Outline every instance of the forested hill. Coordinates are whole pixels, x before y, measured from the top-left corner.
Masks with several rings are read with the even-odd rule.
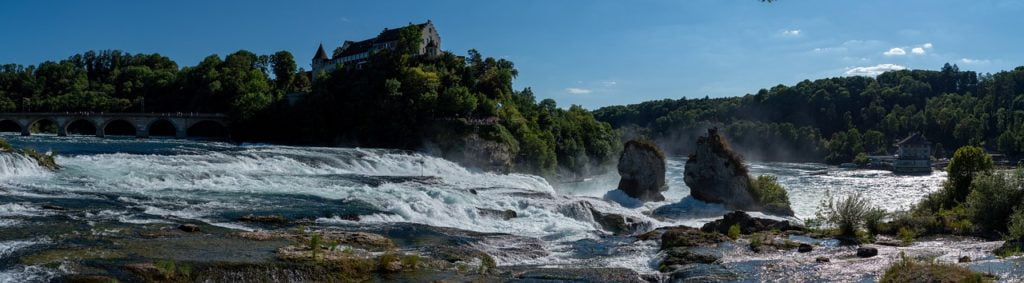
[[[830,162],[848,162],[861,152],[869,155],[891,153],[893,142],[915,132],[922,132],[935,145],[937,154],[944,155],[963,145],[978,145],[1012,155],[1020,155],[1024,150],[1024,67],[992,74],[980,75],[972,71],[961,71],[957,66],[946,64],[940,71],[908,70],[887,72],[876,77],[840,77],[801,82],[793,86],[780,85],[741,97],[667,100],[650,101],[632,105],[604,107],[595,111],[595,117],[620,129],[627,135],[647,135],[675,154],[686,154],[695,135],[712,126],[720,127],[737,147],[749,158],[767,160],[824,160]]]
[[[229,114],[233,139],[239,140],[293,144],[394,148],[427,151],[471,166],[500,171],[515,171],[573,178],[594,173],[614,162],[620,148],[619,137],[609,124],[596,121],[590,112],[578,106],[559,108],[553,100],[537,101],[530,89],[514,90],[511,85],[518,73],[511,61],[485,57],[472,49],[466,57],[446,52],[436,58],[415,55],[421,40],[420,28],[401,28],[397,49],[374,52],[360,68],[340,66],[330,73],[316,74],[316,81],[306,71],[299,69],[291,53],[282,51],[269,55],[260,55],[243,50],[224,56],[210,55],[195,66],[181,67],[170,58],[156,54],[130,54],[119,51],[90,51],[56,62],[44,62],[34,66],[0,65],[0,111],[62,112],[70,111],[117,112],[200,112]],[[294,103],[285,98],[287,94],[298,94]]]

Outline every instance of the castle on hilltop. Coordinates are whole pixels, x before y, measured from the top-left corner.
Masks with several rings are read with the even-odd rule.
[[[401,28],[390,29],[385,28],[380,34],[373,38],[360,41],[345,41],[330,57],[321,43],[312,60],[312,72],[314,79],[320,71],[331,72],[340,65],[347,67],[358,68],[367,61],[372,53],[382,50],[392,50],[397,48],[400,35]],[[417,55],[434,57],[441,54],[441,44],[440,37],[432,22],[428,20],[427,22],[410,26],[420,29],[422,37]]]

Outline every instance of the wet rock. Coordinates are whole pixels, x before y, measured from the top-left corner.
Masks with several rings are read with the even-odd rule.
[[[115,279],[107,276],[99,275],[72,275],[67,278],[67,282],[72,283],[104,283],[119,282]]]
[[[617,188],[633,198],[643,201],[664,201],[665,199],[661,192],[666,191],[668,187],[665,182],[665,173],[666,169],[664,153],[655,145],[645,141],[631,140],[625,144],[617,166],[621,178]]]
[[[373,233],[361,232],[335,231],[320,231],[316,233],[321,233],[324,243],[330,243],[334,242],[342,245],[353,246],[370,249],[375,249],[382,250],[391,248],[395,246],[394,242],[390,239],[382,235]]]
[[[962,256],[964,257],[960,257],[958,260],[959,263],[968,263],[972,262],[972,259],[968,256]]]
[[[147,281],[163,281],[169,279],[164,272],[163,272],[152,263],[135,263],[131,264],[127,264],[124,266],[127,270],[136,275],[143,278]]]
[[[731,281],[740,279],[738,275],[730,271],[721,265],[713,264],[691,264],[689,265],[681,266],[670,274],[671,276],[668,282],[720,282]]]
[[[766,206],[760,203],[751,192],[751,178],[741,156],[730,149],[723,136],[718,133],[716,128],[710,128],[707,135],[698,138],[695,150],[689,157],[684,168],[684,181],[691,191],[691,196],[698,200],[710,203],[720,203],[731,209],[751,211],[764,211],[769,213],[793,216],[794,212],[788,207]]]
[[[803,253],[805,253],[813,251],[813,246],[809,244],[803,243],[801,243],[798,248],[798,252]]]
[[[477,208],[481,216],[498,219],[509,220],[517,217],[517,213],[513,210],[508,209],[506,210],[501,210],[481,208]]]
[[[248,214],[250,215],[243,216],[238,219],[239,221],[248,222],[267,223],[276,224],[287,223],[287,219],[283,216],[279,215],[261,216],[257,216],[252,214]]]
[[[531,268],[523,270],[515,270],[511,271],[514,282],[638,282],[645,282],[636,271],[624,268]]]
[[[778,230],[781,231],[802,231],[806,229],[801,226],[792,224],[788,221],[778,221],[769,219],[755,218],[742,211],[734,211],[726,215],[721,219],[710,222],[702,226],[701,230],[707,232],[718,232],[724,234],[728,234],[728,230],[734,225],[739,225],[742,234],[751,234],[764,231]]]
[[[665,258],[660,265],[660,271],[667,272],[673,270],[679,266],[698,263],[707,264],[716,262],[719,258],[715,255],[698,253],[692,251],[687,248],[681,247],[675,247],[677,248],[672,248],[666,251]]]
[[[828,257],[820,256],[822,257],[817,257],[816,260],[817,263],[826,263],[830,262],[830,259]]]
[[[177,227],[181,230],[183,231],[192,233],[193,232],[197,232],[199,231],[199,227],[197,225],[193,224],[183,224]]]
[[[391,261],[384,264],[381,267],[385,272],[389,272],[393,273],[400,272],[403,270],[403,266],[401,262],[402,261],[394,260],[396,261]]]
[[[684,247],[705,246],[714,245],[723,242],[730,241],[731,239],[724,235],[719,233],[712,233],[704,232],[700,230],[692,228],[680,226],[666,230],[661,237],[661,249],[665,250],[676,247]]]
[[[558,207],[558,211],[564,215],[571,218],[582,221],[591,221],[601,226],[601,228],[616,235],[626,235],[651,229],[651,223],[638,218],[612,213],[603,212],[597,209],[590,203],[586,201],[579,201]]]
[[[42,206],[43,209],[53,210],[57,210],[61,211],[66,210],[66,208],[56,205],[47,204]]]
[[[856,255],[859,257],[865,258],[877,256],[878,252],[876,248],[868,247],[858,247]]]

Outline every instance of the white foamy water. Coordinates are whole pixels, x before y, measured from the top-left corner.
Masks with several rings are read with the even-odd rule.
[[[500,264],[578,264],[625,267],[644,272],[653,272],[657,248],[651,244],[603,243],[612,253],[585,259],[572,258],[577,240],[601,240],[604,232],[581,201],[604,213],[621,214],[647,223],[647,228],[678,225],[699,226],[729,212],[720,206],[692,200],[682,178],[685,159],[672,157],[668,162],[668,188],[663,202],[639,203],[613,190],[620,179],[615,173],[594,177],[584,182],[552,185],[541,177],[523,174],[496,174],[473,171],[443,159],[404,151],[373,149],[296,147],[261,145],[236,145],[182,141],[134,141],[81,138],[29,137],[19,141],[40,150],[64,152],[56,160],[64,168],[53,174],[32,163],[16,157],[0,159],[8,167],[0,170],[0,196],[12,200],[0,205],[0,226],[25,225],[23,220],[62,213],[43,209],[40,204],[27,202],[22,199],[85,199],[116,202],[118,206],[68,216],[79,221],[110,220],[133,224],[174,223],[184,220],[198,220],[230,229],[251,230],[224,213],[246,214],[256,211],[263,213],[306,211],[320,224],[347,225],[405,222],[483,232],[505,233],[542,239],[547,257],[495,256]],[[819,164],[753,163],[749,166],[753,175],[772,174],[787,188],[798,219],[812,217],[827,190],[837,195],[861,192],[879,206],[889,210],[904,209],[938,187],[945,176],[941,171],[929,176],[898,176],[882,171],[843,170]],[[516,211],[517,217],[508,220],[486,215],[480,209]],[[649,216],[656,209],[673,212],[655,217]],[[490,243],[497,246],[480,248],[497,250],[508,243]],[[358,213],[359,222],[344,216]],[[27,274],[35,270],[22,269]]]

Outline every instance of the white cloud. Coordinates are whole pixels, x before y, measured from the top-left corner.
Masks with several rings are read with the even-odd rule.
[[[907,68],[904,66],[893,64],[879,64],[874,66],[852,67],[848,69],[845,73],[845,75],[852,76],[876,76],[885,72],[890,71],[903,70]]]
[[[922,55],[920,54],[925,54],[925,52],[924,48],[920,47],[916,47],[911,50],[911,51],[913,54]]]
[[[611,87],[617,85],[617,82],[615,81],[602,81],[601,84],[606,87]]]
[[[965,64],[986,64],[990,63],[990,60],[984,59],[976,59],[966,58],[962,58],[960,61]]]
[[[573,88],[569,87],[571,88],[566,88],[565,91],[570,94],[587,94],[592,93],[592,90],[588,89],[578,88]]]
[[[933,44],[931,43],[926,43],[921,46],[926,49],[931,49],[933,46]]]
[[[794,29],[792,30],[784,30],[782,31],[782,35],[788,37],[796,37],[801,35],[801,30],[799,29]]]
[[[897,48],[892,48],[888,51],[884,52],[883,54],[887,56],[899,56],[906,55],[906,51],[902,48],[895,47]]]

